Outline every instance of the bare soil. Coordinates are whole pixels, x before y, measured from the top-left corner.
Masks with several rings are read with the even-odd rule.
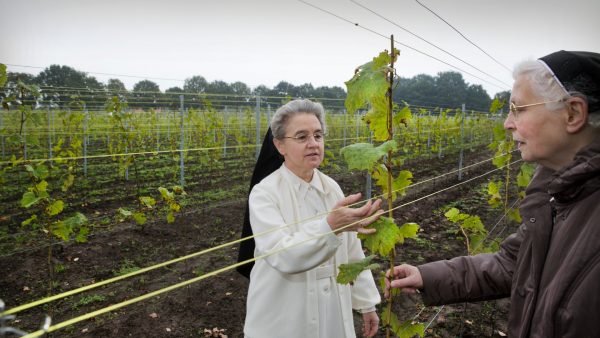
[[[235,200],[230,200],[202,209],[188,210],[171,225],[158,220],[143,227],[125,224],[94,234],[87,243],[72,243],[53,246],[52,263],[55,267],[52,286],[52,294],[66,291],[113,277],[132,269],[145,267],[239,239],[246,202],[244,195]],[[248,281],[232,269],[178,289],[57,330],[51,337],[204,337],[206,330],[218,329],[230,337],[242,337]],[[74,317],[229,266],[236,262],[238,245],[234,244],[212,252],[118,282],[18,313],[16,319],[7,324],[29,332],[37,330],[46,314],[51,315],[52,323],[59,323]],[[456,228],[444,219],[443,212],[453,205],[465,212],[480,215],[485,224],[492,226],[502,215],[501,211],[489,209],[485,201],[486,197],[482,187],[490,177],[485,177],[434,195],[395,211],[395,217],[400,225],[408,221],[420,223],[421,229],[418,241],[410,240],[397,248],[397,263],[406,262],[416,264],[463,255],[466,251],[464,243]],[[484,337],[499,336],[506,328],[508,301],[504,300],[446,306],[442,309],[435,307],[424,308],[418,296],[401,295],[395,303],[394,312],[403,320],[414,318],[429,325],[426,333],[427,337]],[[48,248],[43,248],[0,257],[0,297],[9,308],[47,296],[49,287]],[[405,164],[413,169],[415,183],[456,168],[456,159],[433,159]],[[411,189],[402,201],[408,202],[459,182],[455,173]],[[364,190],[364,176],[360,172],[334,176],[347,194]],[[463,173],[463,181],[493,169],[489,162]],[[473,163],[489,157],[489,153],[470,153],[464,163]],[[502,230],[504,236],[515,230],[512,225]],[[356,315],[355,325],[360,328],[360,315]],[[376,337],[386,337],[381,329]]]

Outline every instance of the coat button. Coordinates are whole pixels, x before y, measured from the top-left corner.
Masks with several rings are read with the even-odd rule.
[[[532,217],[533,218],[531,218],[528,220],[532,223],[535,223],[536,221],[536,219]]]

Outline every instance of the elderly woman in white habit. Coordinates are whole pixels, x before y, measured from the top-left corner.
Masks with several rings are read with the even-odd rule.
[[[262,338],[271,337],[302,338],[311,337],[332,338],[355,337],[353,309],[361,313],[363,318],[363,336],[373,337],[379,328],[379,319],[374,308],[381,300],[371,272],[363,271],[352,285],[341,285],[336,282],[337,268],[340,264],[358,261],[364,258],[361,242],[357,237],[357,232],[371,232],[363,228],[381,216],[380,201],[368,202],[360,208],[349,208],[351,204],[361,201],[361,194],[346,196],[334,180],[317,169],[324,158],[325,118],[323,105],[307,100],[293,100],[277,110],[271,122],[274,145],[285,160],[280,167],[253,187],[249,197],[249,216],[256,246],[254,253],[255,257],[268,256],[257,260],[251,272],[244,332],[246,338]]]

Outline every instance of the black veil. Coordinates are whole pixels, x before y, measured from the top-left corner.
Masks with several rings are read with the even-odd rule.
[[[248,192],[249,193],[256,184],[279,168],[283,164],[284,160],[273,144],[273,135],[270,127],[264,138],[263,143],[253,173]],[[249,239],[241,242],[237,261],[240,262],[253,258],[255,245],[254,239]],[[253,235],[250,224],[248,203],[247,201],[246,206],[241,237],[243,238]],[[254,263],[253,261],[235,268],[239,273],[248,278]]]

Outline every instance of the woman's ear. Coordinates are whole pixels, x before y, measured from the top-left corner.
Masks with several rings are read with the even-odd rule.
[[[566,122],[567,132],[572,133],[577,133],[581,131],[586,125],[588,121],[588,107],[587,102],[584,98],[573,96],[567,100],[567,114],[566,116],[567,120]]]
[[[275,146],[279,153],[283,156],[285,156],[285,144],[281,140],[274,138],[273,141]]]

